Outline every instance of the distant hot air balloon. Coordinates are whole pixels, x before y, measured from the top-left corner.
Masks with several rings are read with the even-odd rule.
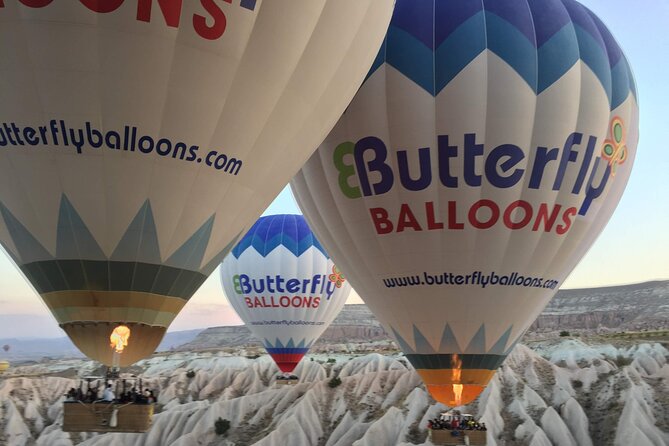
[[[628,62],[610,32],[592,12],[573,0],[494,0],[472,1],[398,0],[388,35],[368,77],[338,124],[292,182],[294,193],[314,232],[389,333],[393,335],[436,399],[451,406],[468,403],[479,395],[509,352],[539,314],[600,233],[614,211],[630,175],[638,140],[638,111],[635,86]]]
[[[301,215],[274,215],[260,218],[225,259],[221,268],[221,280],[228,300],[249,329],[261,342],[283,372],[290,373],[342,309],[351,289],[345,276],[334,264],[318,241]]]
[[[8,352],[10,349],[11,348],[10,345],[6,344],[4,346],[3,344],[3,348],[2,346],[4,352]]]
[[[152,353],[175,316],[235,243],[240,234],[280,191],[330,129],[360,85],[382,41],[393,7],[394,0],[241,0],[232,1],[133,0],[79,1],[22,0],[0,2],[0,242],[42,297],[60,325],[83,353],[108,365],[112,365],[111,333],[121,323],[132,331],[119,365],[124,366]]]
[[[10,365],[10,363],[6,361],[0,361],[0,374],[9,369]]]

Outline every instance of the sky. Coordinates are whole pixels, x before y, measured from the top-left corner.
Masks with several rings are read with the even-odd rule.
[[[669,67],[669,34],[665,31],[669,20],[669,0],[647,0],[635,2],[628,0],[580,0],[595,12],[612,31],[629,59],[638,84],[640,111],[640,141],[633,170],[625,193],[610,222],[594,245],[561,288],[582,288],[633,283],[669,278],[669,156],[659,154],[668,151],[669,139],[663,132],[669,132],[669,116],[667,104],[669,100],[669,83],[666,78]],[[0,254],[0,338],[19,337],[59,337],[64,335],[38,296],[7,256]],[[170,327],[171,331],[242,323],[224,298],[217,269],[189,302]],[[287,187],[279,195],[264,214],[301,213]],[[354,293],[348,303],[361,303],[360,298]]]

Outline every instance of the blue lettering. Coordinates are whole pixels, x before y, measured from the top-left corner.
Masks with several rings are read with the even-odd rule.
[[[249,276],[245,274],[242,274],[237,276],[237,281],[241,290],[241,294],[247,294],[251,293],[252,289],[250,285],[250,280]]]
[[[517,184],[522,178],[524,173],[524,169],[515,169],[512,174],[505,176],[499,175],[497,168],[499,166],[503,172],[508,172],[525,158],[524,152],[517,146],[510,144],[505,144],[497,147],[490,153],[485,163],[485,171],[488,181],[494,186],[500,188],[508,188]],[[509,158],[506,161],[500,162],[503,157]]]
[[[483,155],[484,148],[483,144],[476,144],[476,134],[466,134],[465,137],[464,160],[464,178],[467,185],[472,186],[481,186],[481,175],[476,173],[476,158]]]
[[[296,279],[291,279],[287,281],[286,285],[286,289],[288,293],[295,293],[299,291],[300,287],[300,280]]]
[[[387,156],[387,149],[383,141],[376,137],[365,137],[357,142],[354,149],[354,158],[360,181],[360,186],[365,196],[378,195],[386,193],[392,188],[394,180],[393,172],[390,166],[385,163]],[[371,187],[367,172],[368,167],[370,172],[377,172],[381,179]],[[368,151],[372,151],[375,157],[368,162],[365,161],[364,154]],[[373,187],[374,193],[371,192]]]

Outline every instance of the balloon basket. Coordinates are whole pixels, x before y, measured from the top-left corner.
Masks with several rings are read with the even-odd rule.
[[[485,446],[487,439],[487,431],[465,430],[432,429],[431,429],[428,429],[430,441],[435,445],[444,446],[466,445],[477,446]]]
[[[155,404],[147,404],[129,403],[121,404],[102,402],[85,403],[78,401],[64,402],[62,431],[67,432],[99,432],[103,433],[112,432],[140,433],[147,432],[150,428]]]
[[[297,377],[277,377],[275,382],[278,388],[279,387],[290,386],[294,386],[298,384],[299,382],[299,378]]]

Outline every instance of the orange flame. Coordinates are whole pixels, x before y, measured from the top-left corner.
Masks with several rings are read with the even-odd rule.
[[[454,384],[452,384],[456,407],[462,405],[462,399],[463,385],[459,383],[455,384],[457,382],[461,381],[461,373],[462,361],[457,354],[453,354],[453,369],[452,380]]]
[[[111,347],[114,348],[116,353],[122,353],[124,349],[128,344],[129,336],[130,338],[131,331],[128,327],[124,325],[120,325],[115,328],[111,334],[110,339]]]

